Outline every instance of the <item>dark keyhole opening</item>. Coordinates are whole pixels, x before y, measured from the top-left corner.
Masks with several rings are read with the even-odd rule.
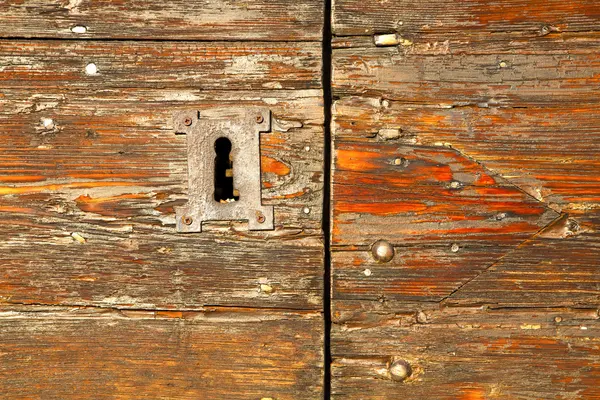
[[[231,155],[232,144],[230,140],[224,137],[215,140],[215,146],[214,144],[216,156],[215,160],[214,183],[214,200],[221,203],[230,202],[239,200],[239,192],[234,188],[233,181],[233,161]]]

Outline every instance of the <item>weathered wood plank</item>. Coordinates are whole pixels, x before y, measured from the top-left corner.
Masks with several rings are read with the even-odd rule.
[[[413,104],[377,98],[353,96],[341,99],[335,102],[334,130],[337,138],[355,141],[368,141],[378,137],[378,132],[391,129],[399,131],[395,142],[422,145],[443,145],[457,150],[510,180],[522,190],[553,208],[586,218],[585,214],[597,212],[600,208],[600,161],[597,156],[600,149],[600,106],[590,99],[590,103],[557,102],[538,107],[519,108],[466,103],[453,106]]]
[[[334,228],[332,238],[334,246],[366,246],[385,234],[395,245],[452,240],[495,240],[502,241],[504,237],[509,241],[526,239],[557,217],[557,213],[548,209],[541,203],[520,191],[507,181],[450,148],[401,145],[391,141],[373,141],[367,143],[335,142],[334,164],[335,172],[332,199]]]
[[[400,145],[392,141],[355,143],[336,140],[335,145],[332,196],[333,223],[332,242],[334,250],[358,250],[334,252],[332,257],[333,295],[335,299],[395,299],[439,301],[479,274],[501,257],[557,218],[558,214],[519,190],[503,179],[492,174],[480,165],[447,148]],[[389,263],[380,263],[371,256],[369,246],[380,239],[386,240],[396,248],[396,256]]]
[[[264,202],[275,206],[276,226],[320,228],[322,197],[322,100],[320,90],[294,91],[265,90],[253,92],[136,89],[120,90],[64,90],[48,88],[44,90],[6,89],[0,101],[0,191],[4,206],[38,208],[38,212],[61,218],[67,213],[77,220],[118,225],[174,225],[173,207],[187,200],[187,160],[186,137],[173,134],[172,113],[181,110],[219,107],[268,106],[273,112],[273,132],[261,135]]]
[[[207,309],[198,313],[132,311],[128,312],[63,309],[11,309],[3,306],[0,313],[0,377],[3,397],[13,399],[63,399],[68,398],[89,399],[109,398],[128,399],[155,398],[202,399],[322,399],[322,322],[320,313],[273,312],[242,309]]]
[[[119,89],[125,92],[131,88],[171,88],[211,90],[309,89],[321,88],[321,49],[319,43],[312,43],[196,42],[74,41],[36,40],[0,40],[0,82],[3,88],[62,88],[94,90]]]
[[[175,233],[175,228],[155,229],[98,224],[73,221],[67,216],[62,219],[42,215],[36,216],[26,206],[0,214],[4,228],[1,237],[0,261],[3,266],[0,276],[0,302],[12,304],[59,304],[90,305],[103,307],[161,309],[197,309],[205,305],[216,305],[313,309],[320,309],[322,304],[323,247],[317,232],[313,232],[312,236],[288,230],[286,234],[250,237],[244,226],[219,232],[212,230],[195,235],[182,235]]]
[[[534,35],[544,35],[555,32],[597,31],[600,13],[596,0],[505,0],[501,1],[473,0],[450,1],[436,0],[423,2],[418,0],[394,0],[382,2],[375,0],[334,0],[333,13],[333,31],[335,35],[361,35],[397,31],[406,36],[435,34],[449,38],[466,37],[476,34],[489,35],[499,31],[524,32]]]
[[[568,103],[593,102],[589,87],[597,84],[600,70],[599,56],[595,49],[600,43],[600,34],[580,36],[566,35],[559,38],[539,38],[535,40],[515,41],[505,38],[494,43],[484,41],[464,42],[450,42],[434,47],[427,38],[415,39],[413,43],[407,46],[377,47],[373,44],[363,47],[364,40],[357,39],[362,47],[339,48],[333,51],[333,81],[334,95],[359,94],[375,96],[412,103],[422,103],[451,106],[467,104],[498,105],[525,107],[563,102]]]
[[[541,307],[551,304],[555,306],[586,307],[600,305],[600,276],[598,276],[598,264],[600,260],[600,236],[589,227],[579,226],[575,220],[564,218],[554,225],[520,246],[516,250],[500,260],[482,274],[462,287],[445,300],[446,304],[459,305],[472,304],[484,304],[496,307]]]
[[[0,58],[6,63],[0,75],[3,84],[0,112],[0,217],[6,226],[0,235],[0,249],[5,267],[0,278],[2,301],[11,303],[70,304],[125,308],[196,309],[205,305],[321,309],[322,299],[323,246],[321,238],[323,119],[320,83],[320,45],[312,44],[128,42],[0,41]],[[176,234],[174,206],[182,205],[188,198],[186,137],[173,133],[172,114],[179,110],[267,105],[273,112],[273,132],[261,135],[263,202],[275,207],[275,232],[248,233],[244,223],[211,223],[201,235]],[[85,66],[94,61],[99,74],[86,76]]]
[[[412,399],[520,399],[524,398],[547,399],[590,399],[600,397],[600,391],[596,383],[600,378],[599,352],[600,324],[597,310],[538,309],[534,310],[494,310],[459,308],[412,310],[399,304],[392,310],[387,304],[364,302],[335,302],[332,349],[333,353],[333,376],[332,399],[362,399],[379,400],[395,398]],[[398,369],[389,368],[400,361],[408,362],[413,373],[403,381],[399,381]]]
[[[117,2],[110,0],[91,1],[79,0],[32,0],[25,1],[10,0],[0,3],[0,37],[126,39],[178,39],[216,41],[227,40],[257,40],[280,41],[321,40],[324,8],[321,0],[292,1],[288,0],[264,0],[245,2],[232,0],[224,1],[202,0],[191,3],[181,0],[165,2],[154,0],[129,0],[125,2]]]

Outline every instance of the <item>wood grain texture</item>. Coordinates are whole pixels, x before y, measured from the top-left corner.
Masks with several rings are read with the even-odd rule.
[[[482,0],[417,2],[409,0],[374,1],[334,0],[332,67],[334,159],[332,213],[332,399],[600,399],[597,389],[600,285],[597,278],[600,196],[598,150],[598,52],[600,9],[593,1]],[[379,238],[391,242],[396,256],[388,263],[375,262],[368,246]],[[402,383],[394,373],[394,363],[404,360],[410,364],[413,374]],[[376,46],[375,34],[391,34],[398,45]],[[514,214],[496,209],[499,204],[519,210]]]
[[[2,397],[13,399],[140,399],[144,398],[211,399],[253,399],[270,398],[286,400],[322,398],[322,322],[320,313],[290,313],[237,309],[208,309],[194,313],[179,312],[117,311],[53,308],[14,309],[3,307],[0,313],[0,378],[2,382]]]
[[[552,32],[595,31],[600,17],[600,11],[595,0],[509,0],[497,1],[475,0],[448,1],[438,0],[424,2],[417,0],[396,0],[383,2],[376,0],[335,0],[333,10],[333,31],[336,36],[361,35],[397,31],[405,35],[423,36],[429,34],[437,34],[449,37],[464,37],[474,35],[488,35],[498,32],[521,32],[533,35],[544,35]]]
[[[334,252],[332,257],[333,295],[336,299],[376,299],[388,298],[410,300],[439,301],[479,274],[501,257],[557,218],[558,214],[513,186],[455,151],[442,147],[404,146],[391,142],[370,142],[352,143],[336,141],[335,168],[332,195],[333,224],[332,241]],[[371,257],[369,246],[380,238],[386,240],[396,248],[396,256],[390,263],[380,263]]]
[[[320,90],[290,91],[269,90],[257,91],[204,91],[196,89],[141,89],[66,90],[58,89],[28,90],[24,89],[2,89],[0,120],[0,136],[2,140],[0,159],[0,189],[5,207],[33,208],[50,217],[64,218],[67,214],[73,219],[116,226],[131,225],[171,226],[175,224],[173,207],[187,200],[187,160],[186,137],[173,134],[172,113],[181,110],[196,109],[200,110],[220,106],[268,106],[273,112],[273,132],[261,135],[263,198],[266,204],[275,205],[276,223],[279,227],[320,229],[322,197],[322,103]],[[310,207],[310,214],[303,213],[303,207]],[[52,120],[50,127],[43,125]]]
[[[495,307],[501,306],[520,307],[543,307],[549,304],[556,306],[587,307],[600,305],[600,278],[597,273],[600,260],[600,237],[592,226],[580,226],[575,220],[564,217],[532,239],[527,241],[489,268],[482,274],[466,284],[445,300],[446,304],[460,305],[471,304],[485,304]]]
[[[28,41],[12,40],[0,40],[0,83],[4,89],[13,88],[61,88],[94,90],[119,89],[125,93],[131,88],[226,90],[294,89],[319,89],[321,85],[321,49],[318,43],[194,42],[77,41],[33,40]],[[86,73],[86,67],[91,63],[95,64],[97,71],[94,75]]]
[[[323,247],[317,233],[303,234],[298,232],[268,237],[247,237],[246,227],[198,235],[173,235],[174,227],[164,229],[120,228],[47,217],[34,217],[34,211],[24,208],[0,219],[7,228],[3,229],[0,261],[3,266],[0,276],[0,301],[11,304],[59,304],[90,305],[102,307],[194,310],[206,305],[269,307],[303,309],[320,309],[322,305],[322,293]]]
[[[542,309],[530,310],[487,310],[483,308],[409,309],[398,303],[392,309],[389,305],[369,302],[336,302],[334,306],[334,320],[332,348],[334,360],[332,399],[344,399],[381,400],[394,398],[417,399],[429,398],[454,400],[493,399],[595,399],[600,397],[600,392],[596,383],[600,377],[599,353],[600,321],[597,310]],[[413,374],[404,381],[394,381],[390,372],[390,365],[399,359],[408,362]]]
[[[333,86],[335,95],[353,94],[370,95],[404,102],[448,106],[471,105],[485,107],[507,106],[516,107],[531,107],[560,102],[571,103],[595,103],[589,89],[598,84],[599,58],[596,49],[600,41],[600,34],[570,34],[521,40],[506,34],[493,40],[431,41],[427,38],[416,38],[407,46],[376,47],[370,38],[344,39],[334,51],[333,64]]]
[[[212,1],[159,3],[155,1],[36,1],[0,3],[0,223],[0,397],[14,399],[299,399],[323,398],[323,284],[324,252],[322,227],[324,122],[321,71],[323,4],[319,1]],[[178,111],[266,105],[272,112],[272,132],[261,134],[262,202],[275,207],[275,230],[267,232],[248,232],[246,222],[225,221],[206,224],[203,234],[177,234],[174,209],[188,200],[186,137],[173,132],[172,114]]]
[[[332,241],[335,246],[368,246],[384,234],[390,237],[389,241],[395,245],[453,240],[477,241],[516,240],[527,238],[556,218],[558,214],[518,189],[505,179],[494,174],[477,163],[453,150],[442,146],[434,147],[403,145],[389,141],[376,141],[356,143],[336,141],[334,157],[335,173],[332,198],[334,228],[332,232]],[[385,225],[385,231],[380,228]]]
[[[195,309],[207,304],[304,309],[321,309],[323,252],[321,235],[323,119],[320,83],[320,46],[309,44],[127,42],[0,41],[0,58],[9,62],[0,74],[3,83],[0,118],[1,153],[0,158],[0,216],[6,225],[0,243],[5,268],[1,278],[2,300],[11,303],[70,304],[125,308]],[[187,201],[187,155],[185,137],[174,134],[171,115],[176,111],[228,106],[268,106],[273,112],[273,132],[261,135],[263,195],[264,203],[275,206],[275,232],[248,233],[244,223],[213,223],[204,234],[188,235],[176,234],[174,207]],[[97,63],[99,75],[85,75],[85,64],[91,60]],[[289,84],[280,78],[288,75]]]
[[[110,0],[56,0],[46,1],[40,0],[26,1],[10,0],[0,3],[0,37],[124,39],[177,39],[215,41],[227,40],[318,41],[322,40],[323,4],[320,0],[291,1],[287,0],[266,0],[247,2],[232,0],[221,1],[201,0],[192,3],[180,0],[165,2],[154,0],[129,0],[125,2],[117,2]],[[71,30],[78,25],[88,28],[82,33]]]
[[[558,102],[534,107],[520,107],[481,105],[467,103],[450,106],[431,104],[408,104],[401,101],[382,100],[376,97],[360,97],[355,96],[342,98],[336,102],[334,127],[337,138],[355,141],[368,141],[377,136],[380,130],[395,129],[400,131],[397,142],[420,145],[442,145],[455,149],[505,177],[522,190],[556,210],[573,214],[585,220],[588,214],[596,214],[600,207],[600,162],[597,155],[600,150],[599,105],[593,102],[583,103]]]

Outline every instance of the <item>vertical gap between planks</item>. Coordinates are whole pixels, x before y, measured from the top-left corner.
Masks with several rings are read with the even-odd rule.
[[[332,112],[332,77],[332,28],[331,24],[332,0],[324,0],[323,38],[322,43],[322,74],[324,121],[324,150],[323,154],[324,170],[323,195],[323,214],[322,221],[324,240],[324,284],[323,303],[324,325],[324,399],[328,400],[331,396],[331,346],[330,342],[331,320],[331,247],[331,186],[332,136],[331,132]]]

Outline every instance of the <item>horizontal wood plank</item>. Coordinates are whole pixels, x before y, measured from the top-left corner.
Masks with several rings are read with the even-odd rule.
[[[374,141],[355,143],[336,140],[334,158],[335,175],[332,198],[334,227],[332,238],[334,246],[365,246],[386,235],[392,243],[399,245],[417,242],[456,240],[471,241],[508,238],[512,240],[528,238],[559,215],[531,197],[521,192],[507,181],[457,152],[444,146],[432,147],[403,145],[390,141]]]
[[[372,43],[363,47],[363,39],[358,39],[360,47],[341,48],[334,50],[332,83],[335,96],[354,94],[368,95],[412,103],[423,103],[449,106],[465,104],[500,105],[516,107],[529,107],[562,102],[566,103],[593,102],[589,87],[598,84],[599,56],[595,49],[600,42],[600,34],[586,35],[568,35],[558,38],[539,38],[535,40],[513,41],[508,38],[491,43],[483,41],[469,42],[449,42],[441,46],[434,46],[424,38],[407,46],[377,47]]]
[[[408,104],[401,101],[382,100],[378,98],[352,96],[338,100],[335,104],[334,129],[336,137],[355,142],[370,141],[374,138],[382,140],[380,133],[389,130],[397,132],[396,142],[423,145],[441,145],[455,149],[505,177],[522,190],[558,211],[568,212],[585,219],[586,215],[600,210],[600,162],[597,155],[600,150],[600,132],[597,128],[600,123],[600,106],[596,103],[568,103],[558,102],[538,107],[519,108],[466,103],[448,107],[435,104]]]
[[[320,228],[322,199],[322,100],[320,90],[239,92],[225,91],[130,89],[124,92],[112,90],[70,90],[65,92],[59,89],[34,90],[16,89],[3,91],[0,115],[0,194],[4,195],[5,212],[11,207],[25,207],[57,217],[68,214],[78,220],[116,225],[174,225],[174,208],[187,200],[187,152],[185,136],[174,134],[172,116],[175,111],[218,107],[268,106],[273,112],[273,131],[261,135],[263,198],[266,204],[275,205],[276,225],[280,227]]]
[[[118,89],[125,93],[132,88],[171,88],[211,90],[315,89],[321,88],[321,47],[319,43],[191,42],[88,41],[30,40],[0,40],[0,83],[4,89],[13,88],[41,89],[48,88],[99,90]]]
[[[324,8],[321,0],[262,0],[249,2],[202,0],[191,3],[181,0],[165,2],[154,0],[131,0],[124,2],[105,0],[84,1],[80,0],[22,1],[10,0],[0,3],[0,37],[124,39],[202,40],[209,41],[236,40],[293,41],[321,40]]]
[[[148,229],[72,222],[68,218],[32,217],[25,208],[22,215],[2,213],[3,230],[0,261],[4,267],[0,276],[0,302],[12,304],[49,304],[90,305],[102,307],[159,309],[197,309],[205,305],[216,305],[305,309],[320,309],[322,304],[323,247],[317,231],[310,235],[297,231],[281,235],[249,237],[245,227],[227,229],[220,233],[213,231],[192,235],[177,234],[174,227],[163,229]]]
[[[489,310],[472,308],[424,309],[410,309],[398,304],[392,309],[384,303],[362,302],[335,302],[332,346],[333,356],[332,372],[333,376],[332,398],[381,400],[394,398],[415,399],[477,399],[500,398],[507,399],[530,398],[543,399],[596,398],[600,396],[600,391],[595,383],[600,379],[599,350],[600,325],[597,310],[540,309],[534,310]],[[407,363],[412,372],[404,381],[394,366],[398,363]]]
[[[190,399],[268,399],[322,399],[322,322],[320,313],[273,312],[242,309],[208,309],[198,313],[132,311],[126,312],[67,309],[14,309],[3,307],[0,311],[0,375],[3,397],[14,399],[62,399],[67,398],[90,399],[109,398],[118,399],[167,398]]]
[[[333,13],[333,31],[335,35],[361,35],[385,32],[399,32],[406,36],[436,34],[449,38],[466,37],[477,34],[488,35],[501,31],[516,32],[524,32],[534,35],[544,35],[555,32],[597,31],[600,14],[595,0],[506,0],[500,1],[472,0],[450,1],[436,0],[423,2],[418,0],[392,0],[383,2],[375,0],[334,0]]]

